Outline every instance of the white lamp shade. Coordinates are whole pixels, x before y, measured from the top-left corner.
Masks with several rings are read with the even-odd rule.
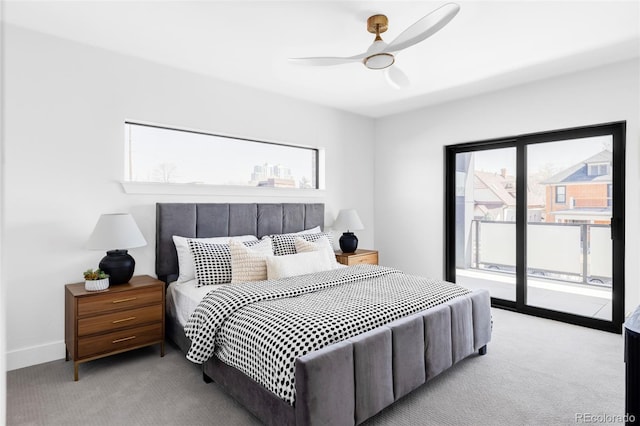
[[[355,209],[344,209],[339,211],[339,213],[333,225],[333,229],[337,231],[343,230],[350,231],[362,230],[364,227]]]
[[[124,213],[117,213],[115,214],[105,214],[101,215],[92,233],[86,246],[89,249],[111,250],[116,249],[125,249],[145,246],[147,243],[131,215]]]

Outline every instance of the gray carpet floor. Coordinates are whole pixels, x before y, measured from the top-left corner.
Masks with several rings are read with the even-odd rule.
[[[586,415],[605,416],[608,424],[624,413],[624,369],[622,336],[495,309],[493,337],[486,356],[471,356],[366,422],[371,425],[572,425],[583,423],[577,417]],[[204,384],[199,367],[187,361],[178,349],[168,343],[165,358],[159,357],[159,347],[146,348],[80,365],[80,381],[73,382],[73,363],[62,360],[7,372],[7,425],[251,425],[260,423],[214,384]]]

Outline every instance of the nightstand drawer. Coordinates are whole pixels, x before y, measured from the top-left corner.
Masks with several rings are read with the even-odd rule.
[[[336,260],[341,264],[349,266],[361,264],[369,264],[378,265],[378,251],[372,250],[357,249],[355,253],[344,253],[336,252]]]
[[[374,264],[374,265],[378,264],[378,258],[377,253],[373,253],[369,254],[360,256],[356,256],[349,258],[348,263],[349,265],[366,264]]]
[[[147,305],[154,303],[162,303],[163,297],[163,288],[158,286],[143,289],[139,289],[122,292],[107,293],[90,297],[79,298],[78,303],[78,316],[83,316],[89,314],[93,314]]]
[[[84,358],[104,353],[111,353],[133,347],[145,345],[156,341],[159,342],[163,339],[162,330],[162,322],[149,325],[120,331],[98,336],[79,338],[78,345],[78,354],[79,358]]]
[[[121,311],[113,313],[80,319],[78,321],[78,336],[82,336],[107,331],[111,331],[123,328],[130,327],[153,322],[158,322],[162,320],[162,308],[161,304],[151,306]]]

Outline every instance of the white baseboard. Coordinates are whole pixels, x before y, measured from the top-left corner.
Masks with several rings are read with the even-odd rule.
[[[57,360],[65,357],[65,352],[66,350],[64,341],[60,341],[47,344],[25,348],[7,352],[6,357],[6,366],[8,371]]]

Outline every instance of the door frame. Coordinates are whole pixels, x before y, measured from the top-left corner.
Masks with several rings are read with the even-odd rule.
[[[536,316],[607,331],[621,333],[624,319],[625,269],[625,168],[626,122],[621,121],[557,130],[547,131],[445,146],[445,177],[445,238],[444,245],[445,255],[444,274],[447,281],[455,282],[456,272],[455,218],[456,214],[456,155],[462,153],[512,147],[516,147],[516,302],[491,297],[492,306]],[[526,206],[527,150],[528,145],[606,135],[612,135],[613,161],[613,199],[611,227],[612,241],[612,315],[611,321],[583,316],[534,306],[526,305],[526,243],[527,209],[520,206]]]

